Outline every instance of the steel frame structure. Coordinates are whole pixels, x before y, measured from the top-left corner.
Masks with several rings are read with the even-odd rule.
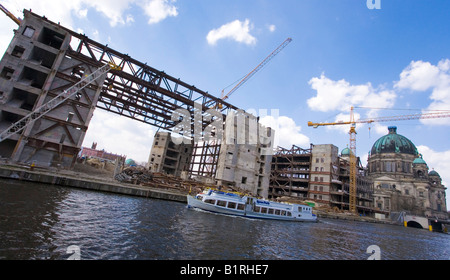
[[[42,16],[43,20],[56,25],[68,32],[72,37],[72,42],[67,54],[87,64],[98,66],[102,64],[113,64],[119,67],[109,71],[102,88],[96,107],[117,114],[152,125],[156,127],[170,131],[178,123],[170,118],[176,109],[185,109],[189,111],[193,119],[195,103],[201,104],[202,114],[210,108],[218,108],[217,104],[222,104],[220,111],[225,118],[227,110],[238,110],[235,106],[196,87],[171,76],[129,56],[91,39],[86,36],[52,22]],[[24,12],[29,12],[39,17],[26,9]],[[209,124],[203,123],[203,128]],[[192,131],[194,126],[192,120]]]
[[[222,114],[224,121],[229,110],[238,110],[239,108],[229,103],[179,79],[171,76],[129,56],[91,39],[70,29],[55,23],[28,10],[23,11],[40,18],[50,24],[55,25],[69,33],[73,37],[66,55],[79,61],[83,64],[98,67],[108,64],[117,66],[109,71],[101,88],[100,96],[94,106],[101,109],[142,122],[171,132],[180,120],[172,120],[172,113],[178,109],[185,109],[191,114],[191,135],[183,135],[189,137],[194,136],[194,114],[199,114],[198,108],[201,108],[202,117],[207,110],[213,108]],[[221,144],[194,143],[194,158],[200,161],[192,162],[190,172],[199,175],[214,177]],[[202,132],[213,120],[207,122],[202,118]],[[63,90],[71,85],[70,84],[59,88]],[[73,80],[72,85],[79,81]],[[58,71],[57,76],[62,74]],[[202,152],[206,155],[197,154]]]

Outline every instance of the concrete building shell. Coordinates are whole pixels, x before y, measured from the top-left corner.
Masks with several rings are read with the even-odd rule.
[[[64,29],[48,22],[25,10],[24,17],[0,63],[0,131],[5,130],[12,124],[28,114],[35,108],[43,104],[97,69],[94,65],[85,63],[76,53],[69,51],[72,36]],[[29,126],[20,134],[14,135],[0,143],[0,156],[10,158],[14,161],[46,166],[72,167],[80,150],[85,134],[93,113],[105,76],[92,84]]]
[[[172,141],[172,134],[168,132],[156,132],[147,167],[153,172],[160,172],[180,177],[182,172],[189,170],[192,155],[193,145],[184,143],[176,144]]]
[[[272,148],[275,131],[260,124],[257,117],[242,111],[228,113],[225,123],[225,132],[220,146],[220,150],[217,167],[216,178],[218,185],[229,186],[234,186],[240,189],[261,197],[267,198],[268,194],[272,155]]]
[[[310,149],[304,149],[294,146],[289,150],[282,148],[278,148],[278,152],[273,155],[271,177],[269,191],[269,197],[276,198],[285,196],[299,199],[313,201],[343,210],[348,210],[349,206],[349,161],[348,154],[343,154],[339,155],[337,147],[331,144],[313,145],[312,143]],[[357,207],[359,212],[368,213],[372,211],[372,203],[373,185],[371,181],[367,176],[358,159],[357,186]]]

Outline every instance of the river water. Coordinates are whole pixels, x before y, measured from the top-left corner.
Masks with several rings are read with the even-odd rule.
[[[219,215],[188,209],[185,204],[175,202],[134,197],[17,181],[0,180],[0,259],[17,260],[62,260],[73,258],[88,260],[306,260],[365,260],[374,254],[366,252],[370,245],[378,245],[381,260],[450,260],[450,235],[419,229],[390,225],[323,219],[317,223],[300,223],[257,220]]]

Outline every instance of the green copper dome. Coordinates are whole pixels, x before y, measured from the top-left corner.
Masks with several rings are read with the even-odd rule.
[[[352,153],[350,149],[347,147],[348,148],[343,149],[341,153],[341,156],[350,156],[351,152]]]
[[[440,176],[435,170],[431,170],[433,171],[429,172],[429,176],[436,176],[440,177]]]
[[[388,128],[390,133],[378,139],[374,144],[371,151],[371,155],[379,154],[384,153],[401,153],[405,154],[418,155],[417,147],[407,138],[401,135],[397,134],[397,127],[392,126]]]
[[[416,158],[413,162],[413,164],[426,164],[426,162],[420,157]]]

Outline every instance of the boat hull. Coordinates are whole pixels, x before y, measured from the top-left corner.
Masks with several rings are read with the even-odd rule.
[[[243,210],[233,209],[229,209],[215,205],[209,204],[202,201],[188,194],[187,198],[188,204],[188,208],[194,208],[199,209],[210,212],[234,216],[238,216],[243,217],[255,219],[280,220],[285,221],[308,222],[317,222],[317,217],[313,214],[298,214],[291,216],[284,216],[274,215],[259,213],[252,211],[247,208]]]

